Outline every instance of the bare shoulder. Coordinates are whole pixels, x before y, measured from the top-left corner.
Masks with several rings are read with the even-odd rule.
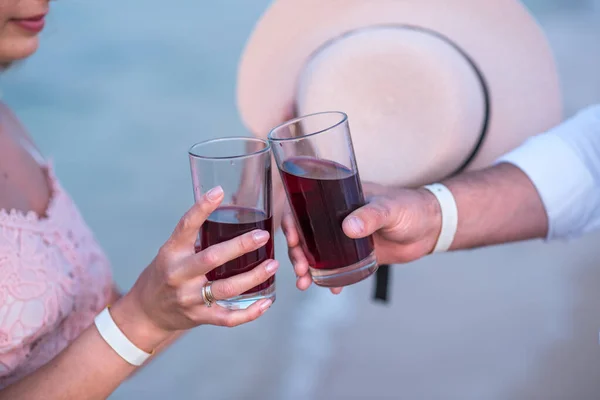
[[[18,123],[18,119],[15,113],[10,109],[6,103],[2,102],[0,102],[0,115],[2,116],[3,122],[16,123]]]
[[[20,121],[15,113],[9,108],[7,104],[0,102],[0,126],[4,129],[0,129],[0,135],[10,133],[16,136],[20,136],[25,137],[29,141],[33,143],[32,140],[23,124]]]
[[[28,141],[32,150],[36,149],[25,129],[16,116],[5,104],[0,103],[0,209],[9,210],[13,209],[25,212],[34,211],[40,215],[44,215],[50,198],[51,191],[45,171],[41,168],[39,163],[23,145]]]

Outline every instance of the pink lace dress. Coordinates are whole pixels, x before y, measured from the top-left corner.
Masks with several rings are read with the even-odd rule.
[[[10,212],[0,209],[0,389],[26,376],[51,360],[92,323],[94,318],[106,305],[110,298],[113,284],[109,262],[70,197],[62,188],[54,175],[52,164],[48,163],[46,168],[52,191],[51,200],[44,219],[31,212],[25,214],[14,210]]]

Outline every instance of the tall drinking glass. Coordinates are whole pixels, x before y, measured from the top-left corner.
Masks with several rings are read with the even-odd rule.
[[[248,253],[217,268],[207,274],[209,281],[226,278],[249,271],[266,260],[274,258],[272,218],[272,189],[270,144],[264,140],[247,137],[228,137],[201,142],[192,146],[189,151],[189,156],[195,200],[197,200],[207,191],[219,185],[223,188],[224,198],[219,208],[212,213],[201,228],[196,248],[197,252],[216,244],[220,243],[256,229],[263,229],[272,235],[266,245],[255,251]],[[218,304],[229,309],[245,309],[258,300],[268,298],[275,301],[275,276],[266,282],[235,298],[217,301]]]
[[[373,274],[378,268],[374,252],[374,245],[372,237],[355,240],[347,237],[342,230],[342,222],[350,213],[365,204],[364,196],[357,166],[346,114],[341,112],[325,112],[308,115],[289,121],[273,129],[268,136],[276,161],[300,234],[303,248],[308,260],[312,279],[318,285],[328,287],[347,286],[358,282]]]

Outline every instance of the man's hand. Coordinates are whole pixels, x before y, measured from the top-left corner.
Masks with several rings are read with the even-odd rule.
[[[367,204],[349,215],[344,221],[342,227],[346,235],[351,238],[361,238],[374,234],[377,259],[380,264],[403,263],[415,260],[431,252],[434,247],[441,228],[441,216],[439,206],[435,197],[429,192],[425,190],[393,189],[370,183],[363,183],[363,187],[367,200]],[[292,214],[288,209],[283,218],[282,225],[288,244],[290,257],[297,277],[297,287],[301,290],[306,290],[313,283],[309,273],[309,267]],[[341,288],[335,288],[331,291],[336,294],[341,292]]]
[[[545,237],[548,231],[548,219],[541,199],[530,179],[518,168],[510,164],[500,164],[483,170],[464,173],[443,182],[454,195],[458,210],[458,227],[450,250],[464,249]],[[364,182],[363,186],[367,199],[367,204],[350,214],[343,222],[342,228],[346,235],[354,239],[374,235],[377,260],[381,264],[399,264],[416,260],[432,252],[441,230],[441,208],[435,196],[425,189],[398,189]],[[288,210],[283,219],[283,229],[287,239],[290,257],[298,278],[296,287],[305,291],[312,282],[308,269],[308,265],[293,218]],[[338,288],[331,291],[338,293],[342,290]]]
[[[369,183],[364,183],[364,188],[367,199],[367,204],[350,214],[344,221],[342,227],[345,234],[351,238],[356,239],[373,235],[375,243],[377,259],[379,264],[406,263],[420,258],[430,253],[434,247],[441,229],[441,214],[439,205],[436,198],[427,190],[395,189]]]

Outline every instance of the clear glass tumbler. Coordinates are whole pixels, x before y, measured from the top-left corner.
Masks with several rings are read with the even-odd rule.
[[[268,136],[290,205],[299,228],[303,248],[308,260],[313,281],[318,285],[328,287],[347,286],[358,282],[373,274],[378,267],[374,251],[374,245],[372,237],[355,240],[347,237],[342,230],[342,223],[345,217],[365,203],[362,187],[356,162],[346,113],[341,112],[323,112],[305,116],[291,120],[273,129]]]
[[[208,273],[207,277],[210,281],[227,278],[250,270],[266,260],[274,258],[272,214],[272,189],[270,144],[264,140],[247,137],[227,137],[197,143],[190,148],[189,155],[195,200],[197,200],[207,191],[219,185],[223,188],[224,196],[222,204],[210,216],[200,230],[196,250],[198,251],[256,229],[261,229],[269,232],[271,237],[266,245],[259,249],[244,255],[221,266]],[[235,298],[217,301],[218,304],[229,309],[245,309],[258,300],[268,298],[275,301],[275,276],[266,282]]]

